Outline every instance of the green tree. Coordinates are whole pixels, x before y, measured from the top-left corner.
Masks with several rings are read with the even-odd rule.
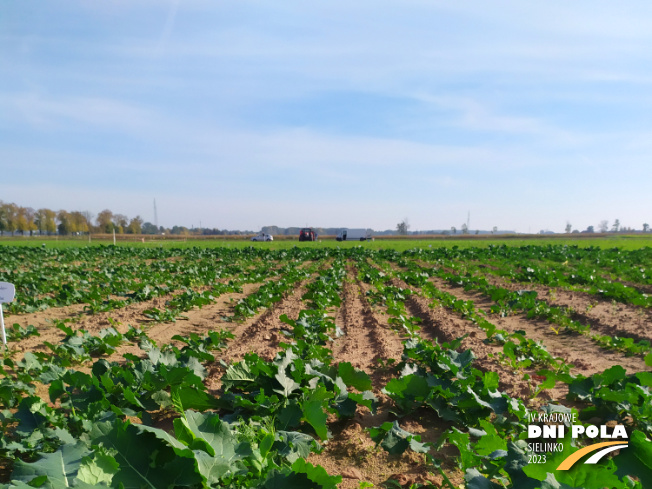
[[[3,203],[5,202],[0,201],[0,233],[3,233],[8,230],[7,208],[7,204]]]
[[[38,229],[35,223],[35,213],[33,208],[27,207],[22,207],[16,206],[15,213],[15,221],[14,228],[18,231],[20,231],[24,236],[28,231],[30,235]]]
[[[8,203],[3,206],[5,214],[6,230],[14,234],[17,229],[18,210],[18,206],[13,203]]]
[[[29,230],[29,221],[27,212],[26,208],[20,207],[17,210],[15,225],[15,229],[23,235]]]
[[[405,218],[405,219],[397,224],[397,233],[400,235],[407,235],[409,231],[410,226],[409,222],[407,218]]]
[[[114,214],[113,219],[113,223],[118,234],[123,234],[128,226],[128,217],[122,214]]]
[[[57,214],[57,220],[59,223],[57,227],[58,231],[60,235],[67,235],[72,232],[71,219],[70,215],[67,211],[63,210],[59,210]]]
[[[152,235],[154,234],[158,234],[158,228],[153,224],[149,222],[144,222],[142,225],[141,229],[141,233],[144,234],[148,234]]]
[[[56,213],[50,209],[44,208],[40,208],[35,213],[35,224],[40,234],[51,234],[56,232],[56,225],[55,221],[56,217]]]
[[[72,233],[86,233],[90,231],[89,222],[89,214],[78,211],[74,211],[70,213],[71,229]]]
[[[142,218],[140,216],[136,216],[130,220],[129,224],[127,228],[127,233],[132,234],[140,234],[143,222]]]
[[[114,215],[109,209],[105,209],[98,214],[96,219],[96,223],[99,229],[99,232],[104,233],[112,233],[114,228]]]
[[[84,218],[86,226],[86,232],[91,233],[95,231],[96,231],[92,223],[93,215],[90,211],[85,211],[81,213]]]
[[[3,233],[8,230],[7,215],[7,204],[6,204],[0,200],[0,234]]]
[[[28,229],[30,236],[33,235],[34,232],[38,230],[38,228],[36,224],[36,220],[35,216],[36,214],[33,208],[29,207],[27,207],[24,211],[25,215],[28,225]]]

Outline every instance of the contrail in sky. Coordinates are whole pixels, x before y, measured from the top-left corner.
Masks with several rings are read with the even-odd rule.
[[[171,0],[166,20],[161,34],[157,48],[157,54],[160,56],[171,33],[173,29],[179,5],[179,0]]]

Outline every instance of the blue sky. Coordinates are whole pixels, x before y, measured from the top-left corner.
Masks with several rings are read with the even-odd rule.
[[[192,0],[34,1],[2,2],[0,21],[0,200],[37,208],[98,211],[105,209],[153,221],[153,199],[157,201],[159,224],[257,230],[263,225],[394,228],[406,216],[414,230],[460,228],[470,211],[470,229],[563,230],[568,221],[579,230],[606,220],[638,229],[652,221],[652,6],[649,2],[564,1],[429,1],[285,2]]]

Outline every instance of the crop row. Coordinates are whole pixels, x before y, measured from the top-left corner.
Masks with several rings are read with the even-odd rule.
[[[557,326],[556,332],[567,329],[578,333],[585,334],[605,348],[611,348],[621,350],[629,354],[648,355],[652,352],[652,345],[646,340],[637,341],[632,337],[604,335],[592,331],[589,325],[582,323],[573,317],[574,313],[570,308],[549,305],[546,301],[538,299],[536,291],[524,290],[512,291],[506,288],[491,284],[484,276],[467,271],[458,273],[448,271],[446,267],[422,267],[416,267],[428,276],[435,276],[446,281],[453,286],[462,287],[466,290],[478,291],[490,298],[494,303],[489,312],[504,316],[514,313],[523,313],[529,318],[543,319]],[[400,258],[397,263],[405,267],[415,266],[411,261]]]
[[[649,461],[642,461],[634,450],[650,454],[650,427],[652,374],[644,372],[627,375],[622,367],[617,366],[590,377],[572,376],[567,371],[555,378],[569,384],[568,400],[582,403],[584,407],[579,414],[580,419],[586,421],[597,416],[627,424],[632,431],[630,440],[633,450],[619,456],[607,465],[577,468],[572,474],[554,471],[558,464],[577,448],[566,442],[564,451],[549,456],[545,464],[530,464],[527,448],[527,425],[530,412],[521,400],[498,391],[498,373],[482,372],[473,366],[473,351],[460,349],[463,338],[444,344],[425,341],[419,337],[417,324],[419,320],[408,315],[402,299],[411,292],[386,284],[393,275],[418,284],[430,294],[437,295],[436,289],[423,282],[427,275],[420,271],[397,273],[387,269],[383,272],[363,264],[359,266],[361,279],[373,284],[375,289],[369,292],[372,300],[383,300],[391,317],[389,323],[400,324],[411,339],[406,342],[402,360],[398,367],[400,377],[389,382],[384,390],[396,403],[398,413],[403,416],[419,408],[433,409],[440,418],[453,424],[436,445],[454,444],[460,452],[459,467],[464,471],[467,487],[487,488],[500,487],[560,487],[560,483],[567,487],[641,487],[652,465]],[[373,429],[372,436],[392,454],[408,449],[428,453],[428,444],[401,429],[398,421]],[[482,327],[492,337],[504,335],[478,315],[470,300],[463,305],[463,316]],[[546,354],[544,346],[520,341],[521,346],[533,346],[544,364],[556,364],[558,360]],[[511,357],[517,345],[507,336],[501,338],[506,357]],[[578,411],[559,405],[548,405],[543,411],[572,414]],[[431,466],[441,471],[441,462],[428,456]],[[450,297],[440,296],[453,308]],[[453,487],[450,479],[443,474],[448,486]]]
[[[147,250],[109,246],[105,247],[64,250],[4,247],[0,264],[0,281],[13,282],[18,293],[15,301],[6,305],[6,309],[11,313],[33,312],[49,308],[81,304],[92,313],[123,307],[131,303],[145,301],[180,290],[188,290],[200,287],[214,287],[225,279],[237,279],[241,282],[258,282],[275,273],[275,262],[281,261],[288,267],[311,259],[317,255],[313,250],[289,250],[270,254],[247,248],[239,250],[222,249],[214,250],[167,250],[159,249]]]
[[[650,307],[652,303],[652,297],[634,287],[626,285],[619,281],[613,281],[602,276],[600,271],[594,266],[575,264],[572,268],[567,265],[538,264],[528,261],[521,262],[504,260],[500,261],[495,260],[490,262],[490,266],[480,270],[477,265],[467,262],[460,267],[459,262],[449,262],[448,265],[457,270],[461,268],[467,273],[487,273],[508,279],[514,282],[539,284],[551,287],[561,287],[568,290],[580,291],[600,298],[641,307]]]
[[[564,247],[548,247],[545,252],[534,253],[529,247],[518,248],[490,247],[485,250],[420,250],[412,255],[420,255],[426,260],[462,273],[488,273],[507,278],[516,282],[533,283],[581,291],[601,298],[642,307],[651,307],[652,298],[637,288],[623,283],[622,279],[629,279],[636,283],[643,284],[650,284],[649,265],[633,264],[630,255],[640,258],[641,253],[616,250],[610,253],[603,250],[574,250],[574,253],[561,253]],[[608,278],[606,270],[612,270],[618,274]]]
[[[24,487],[28,484],[59,488],[62,481],[76,487],[217,487],[334,487],[340,479],[304,461],[307,454],[320,448],[311,433],[325,440],[328,435],[326,422],[329,412],[345,418],[353,415],[358,404],[372,408],[369,377],[345,363],[331,365],[332,355],[326,345],[337,331],[326,310],[338,305],[344,268],[337,261],[309,285],[305,300],[310,302],[295,321],[283,316],[288,326],[288,341],[272,362],[249,353],[242,362],[225,365],[220,396],[209,395],[203,383],[209,365],[216,365],[212,352],[224,348],[228,333],[211,333],[206,337],[175,337],[186,344],[181,349],[169,345],[159,348],[141,331],[131,329],[123,338],[111,331],[112,341],[138,341],[147,358],[125,355],[125,363],[94,361],[89,374],[61,365],[60,357],[28,353],[18,362],[5,358],[0,395],[3,410],[2,427],[8,435],[2,438],[0,450],[14,461],[11,487]],[[156,416],[175,411],[174,436],[153,426]],[[51,404],[34,395],[34,381],[48,385]],[[83,339],[81,347],[87,354],[98,339],[68,331],[68,336]]]

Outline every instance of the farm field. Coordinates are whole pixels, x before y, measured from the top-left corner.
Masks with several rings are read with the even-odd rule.
[[[183,249],[196,247],[207,248],[241,248],[253,246],[260,248],[273,250],[286,249],[297,247],[321,247],[344,248],[363,246],[370,249],[391,249],[402,251],[414,248],[444,247],[479,248],[504,245],[512,247],[557,245],[562,246],[577,246],[583,248],[618,248],[622,250],[635,250],[645,247],[652,247],[652,233],[631,235],[625,234],[607,234],[583,238],[570,237],[566,235],[551,237],[534,235],[487,236],[489,235],[443,236],[424,240],[414,236],[407,236],[400,239],[393,237],[377,237],[374,241],[362,242],[353,241],[339,242],[332,238],[320,239],[318,243],[308,242],[299,242],[295,236],[270,242],[261,242],[253,243],[244,236],[231,236],[227,238],[204,239],[195,236],[173,239],[154,239],[148,235],[122,235],[130,240],[123,241],[119,240],[115,245],[138,248],[178,248]],[[73,248],[92,246],[106,246],[114,244],[111,239],[99,239],[94,234],[89,242],[87,235],[73,238],[52,236],[30,236],[0,237],[0,246],[17,246],[38,247]]]
[[[0,487],[263,487],[360,488],[364,487],[533,488],[652,488],[652,251],[646,238],[589,240],[572,247],[556,240],[335,243],[210,243],[154,243],[82,246],[78,243],[29,241],[25,247],[1,241],[0,280],[16,284],[16,300],[4,305],[8,344],[0,371]],[[577,462],[570,470],[557,470],[563,461],[586,445],[610,440],[586,436],[534,439],[528,429],[543,414],[575,419],[574,425],[602,427],[613,435],[625,427],[627,447],[611,453],[595,464]],[[531,449],[534,443],[557,445],[555,449]]]

